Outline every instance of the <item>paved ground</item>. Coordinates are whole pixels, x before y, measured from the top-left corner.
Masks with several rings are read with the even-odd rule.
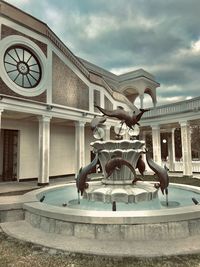
[[[41,187],[37,185],[37,181],[35,179],[35,181],[17,182],[18,181],[4,182],[0,182],[0,197],[6,195],[12,195],[21,194],[34,189],[40,188]],[[51,179],[49,185],[53,185],[60,184],[68,183],[73,181],[74,183],[74,176],[69,176],[67,177]]]
[[[164,241],[144,241],[140,242],[138,241],[126,242],[122,241],[118,242],[114,241],[92,240],[84,238],[80,239],[73,237],[55,234],[53,233],[46,233],[37,228],[33,228],[31,225],[24,221],[20,221],[16,222],[9,222],[0,224],[4,232],[13,237],[25,241],[30,242],[47,247],[61,250],[70,252],[87,254],[94,255],[110,256],[127,257],[149,257],[162,256],[179,255],[199,253],[200,251],[200,240],[199,236],[195,236],[184,239]]]

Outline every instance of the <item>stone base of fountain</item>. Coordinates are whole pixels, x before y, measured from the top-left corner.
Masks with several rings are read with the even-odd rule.
[[[105,185],[103,183],[100,185],[98,184],[90,186],[89,187],[84,193],[83,198],[87,199],[91,201],[99,201],[107,203],[111,203],[114,201],[118,202],[131,203],[137,203],[143,201],[149,201],[154,199],[158,197],[158,189],[155,188],[153,184],[148,183],[140,181],[139,181],[135,184],[134,185],[127,181],[125,185],[122,181],[120,182],[114,181],[116,182],[110,181],[110,183],[109,184],[107,180]]]

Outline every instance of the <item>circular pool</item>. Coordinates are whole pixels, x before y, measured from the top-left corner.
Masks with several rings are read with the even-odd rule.
[[[192,198],[200,199],[200,190],[196,187],[189,187],[184,185],[176,184],[170,184],[169,188],[168,205],[166,203],[166,196],[163,195],[159,189],[158,198],[146,201],[129,203],[119,202],[117,204],[117,211],[155,210],[175,208],[176,207],[184,207],[193,205]],[[43,197],[45,197],[43,203],[55,206],[62,207],[67,207],[71,209],[86,210],[108,211],[112,211],[112,205],[110,202],[94,201],[89,200],[82,198],[80,200],[80,204],[78,204],[78,200],[77,189],[72,183],[71,185],[63,186],[56,189],[52,188],[36,195],[39,201]],[[93,182],[92,184],[98,187],[102,182]],[[150,184],[147,182],[139,182],[138,180],[137,184]]]
[[[24,204],[25,214],[25,219],[33,226],[41,229],[46,232],[55,233],[68,236],[74,236],[80,238],[85,238],[101,240],[128,240],[126,241],[161,240],[178,239],[200,234],[200,205],[194,205],[192,198],[200,199],[200,190],[198,187],[176,184],[170,185],[169,190],[169,206],[165,206],[165,197],[160,194],[157,202],[154,200],[147,203],[117,203],[117,211],[111,211],[111,204],[103,203],[90,203],[89,201],[81,200],[81,205],[77,204],[77,191],[74,183],[69,185],[55,186],[45,188],[34,191],[27,194],[34,196],[35,201]],[[44,201],[40,202],[43,196],[45,196]]]

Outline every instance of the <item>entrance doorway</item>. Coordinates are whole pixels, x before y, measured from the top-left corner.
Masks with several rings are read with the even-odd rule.
[[[12,130],[2,129],[1,133],[2,137],[2,152],[1,150],[2,156],[2,173],[1,180],[4,181],[13,181],[17,180],[17,170],[18,166],[17,162],[18,156],[18,130]]]

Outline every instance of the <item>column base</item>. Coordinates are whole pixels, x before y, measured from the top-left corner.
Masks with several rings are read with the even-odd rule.
[[[49,183],[37,183],[38,186],[45,186],[49,185]]]
[[[193,178],[193,175],[184,175],[181,177],[188,178]]]

